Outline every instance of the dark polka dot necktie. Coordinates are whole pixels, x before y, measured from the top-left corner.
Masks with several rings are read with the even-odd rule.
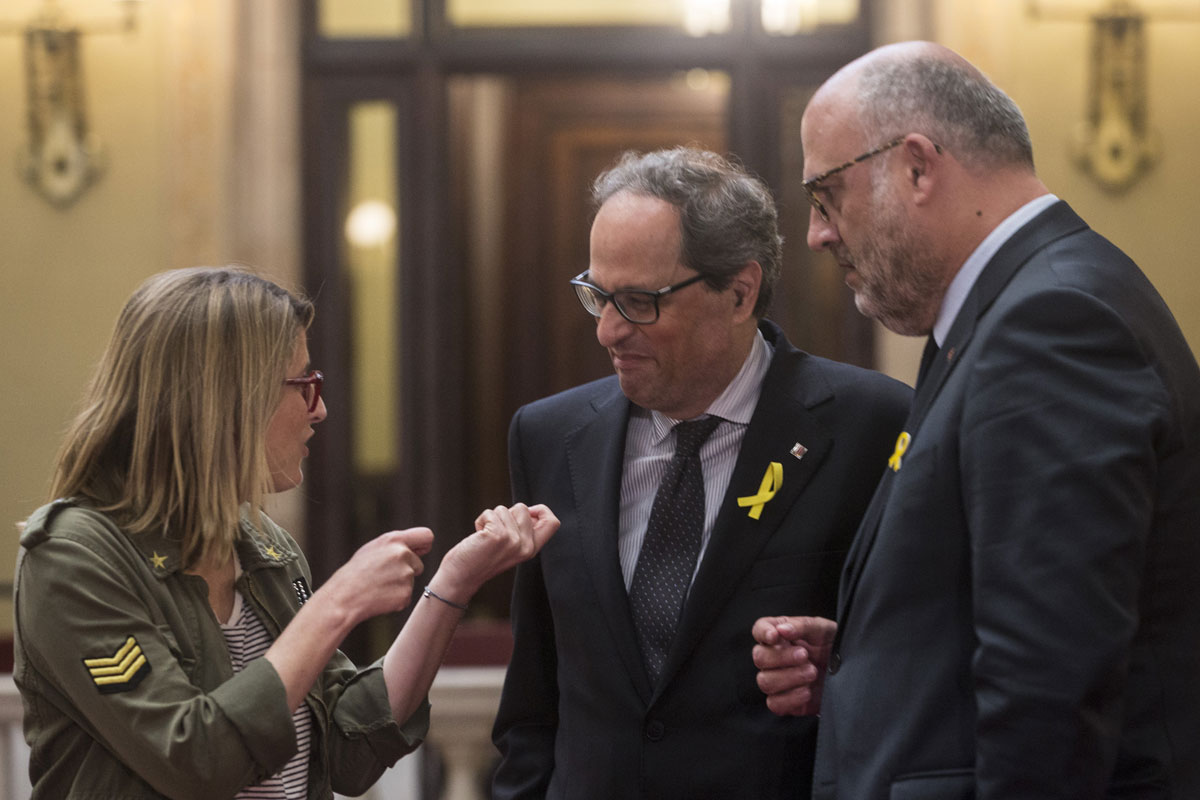
[[[722,419],[710,416],[696,421],[678,423],[675,427],[676,450],[655,496],[644,541],[638,559],[629,595],[633,618],[642,655],[652,682],[658,683],[686,597],[700,549],[705,516],[705,490],[699,450]]]

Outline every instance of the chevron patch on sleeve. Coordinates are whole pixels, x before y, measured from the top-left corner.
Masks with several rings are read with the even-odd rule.
[[[129,636],[125,642],[113,655],[101,657],[83,659],[83,663],[100,693],[105,694],[129,691],[137,687],[151,668],[141,647],[133,636]]]

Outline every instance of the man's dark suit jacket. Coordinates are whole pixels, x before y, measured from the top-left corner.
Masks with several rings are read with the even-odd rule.
[[[888,469],[847,560],[839,603],[839,629],[823,695],[814,798],[845,800],[1104,798],[1200,799],[1200,369],[1166,306],[1136,265],[1059,202],[1026,225],[988,262],[917,393],[906,430],[912,437],[896,472]]]
[[[833,614],[841,563],[911,405],[909,388],[879,374],[814,357],[794,349],[774,324],[759,324],[775,352],[702,563],[690,593],[659,690],[652,689],[639,652],[619,562],[617,543],[623,453],[631,405],[612,376],[520,408],[510,429],[510,464],[515,500],[548,504],[561,519],[561,528],[536,558],[517,569],[512,612],[515,643],[493,736],[503,758],[494,782],[494,798],[562,798],[602,800],[807,797],[816,720],[776,717],[767,710],[751,658],[753,621],[774,614]],[[770,462],[783,464],[782,487],[755,521],[735,498],[757,493]],[[789,453],[797,443],[808,449],[800,459]]]

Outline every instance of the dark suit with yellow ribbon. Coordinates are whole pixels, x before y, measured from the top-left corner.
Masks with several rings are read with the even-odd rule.
[[[1011,237],[983,269],[919,388],[905,430],[910,439],[886,472],[847,561],[840,594],[837,634],[824,686],[814,797],[823,800],[1037,800],[1041,798],[1200,798],[1200,426],[1200,369],[1165,304],[1135,264],[1058,201]]]
[[[510,462],[515,500],[548,504],[563,521],[559,531],[537,558],[517,569],[512,611],[515,645],[493,736],[503,756],[494,784],[494,798],[568,798],[669,800],[673,798],[799,798],[808,796],[816,721],[778,718],[767,710],[750,656],[754,620],[766,614],[833,614],[837,580],[846,550],[892,449],[911,398],[908,388],[881,375],[805,354],[792,347],[773,323],[759,324],[775,351],[706,552],[690,592],[660,686],[652,688],[638,648],[617,550],[623,451],[631,406],[612,377],[582,386],[519,409],[510,429]]]

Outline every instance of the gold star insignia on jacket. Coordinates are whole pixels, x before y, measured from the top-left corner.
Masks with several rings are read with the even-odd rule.
[[[129,691],[135,688],[150,670],[149,662],[134,636],[130,635],[122,646],[112,655],[92,658],[86,658],[82,660],[99,692],[104,694]]]
[[[278,560],[281,558],[281,554],[272,546],[268,547],[265,551],[267,555],[276,560]]]
[[[152,553],[151,559],[156,569],[165,569],[166,556],[161,556],[156,551]]]

